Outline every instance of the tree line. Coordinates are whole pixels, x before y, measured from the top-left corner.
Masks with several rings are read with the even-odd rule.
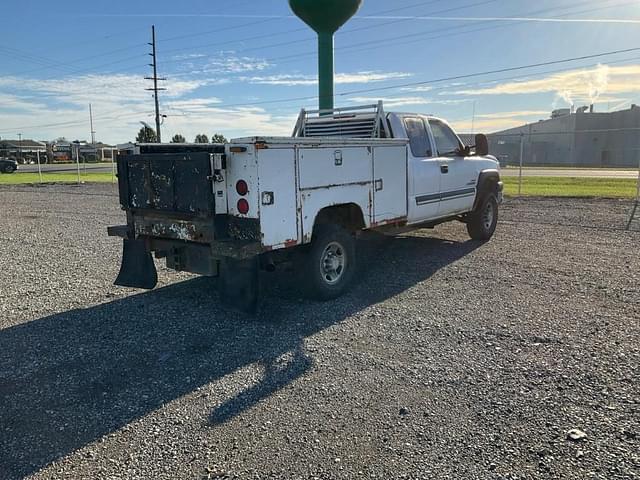
[[[157,133],[151,128],[144,126],[140,130],[136,138],[136,142],[141,143],[157,143]],[[193,143],[203,144],[210,143],[228,143],[227,138],[221,134],[215,133],[210,138],[205,134],[197,134]],[[182,134],[177,134],[172,137],[171,143],[187,143],[186,139]]]

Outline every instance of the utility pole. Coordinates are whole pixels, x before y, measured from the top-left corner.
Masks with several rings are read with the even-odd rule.
[[[158,81],[166,81],[166,78],[159,78],[157,74],[157,53],[156,44],[155,25],[152,25],[152,42],[148,44],[152,47],[152,53],[148,54],[153,58],[153,63],[149,64],[153,69],[153,77],[145,77],[146,80],[152,80],[154,84],[153,88],[145,89],[148,91],[153,91],[155,100],[155,115],[157,139],[158,143],[162,143],[161,136],[161,117],[159,109],[159,99],[158,92],[167,89],[158,87]]]
[[[20,162],[22,159],[22,133],[18,133],[19,140],[18,149],[18,161]]]
[[[92,146],[95,147],[95,137],[96,131],[95,133],[93,123],[92,106],[90,102],[89,106],[90,120],[91,136],[92,142]]]
[[[524,134],[525,133],[521,132],[520,137],[520,152],[519,171],[518,192],[518,196],[522,195],[523,174],[524,156]]]
[[[475,126],[476,108],[476,100],[474,100],[473,103],[472,124],[471,122],[471,133],[472,135],[475,134]]]

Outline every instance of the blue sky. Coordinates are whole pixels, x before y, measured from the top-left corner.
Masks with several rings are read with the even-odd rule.
[[[287,0],[222,0],[170,2],[166,0],[91,2],[72,0],[61,2],[4,0],[0,54],[0,138],[26,137],[47,140],[62,136],[72,139],[89,139],[88,104],[92,102],[98,140],[112,143],[133,140],[142,120],[153,124],[153,100],[144,77],[150,75],[148,44],[151,24],[157,25],[159,75],[167,77],[161,97],[164,140],[179,132],[191,140],[196,134],[220,132],[229,137],[257,134],[289,135],[299,108],[316,106],[316,47],[315,34],[290,13]],[[499,0],[396,1],[364,0],[361,10],[336,36],[337,106],[385,101],[389,110],[415,111],[443,116],[461,131],[492,131],[547,117],[552,109],[595,102],[598,111],[628,108],[631,103],[640,103],[640,51],[506,73],[394,88],[390,87],[593,54],[640,47],[640,3],[626,0]]]

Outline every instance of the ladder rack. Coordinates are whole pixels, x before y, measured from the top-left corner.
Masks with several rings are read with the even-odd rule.
[[[382,101],[376,104],[333,109],[329,110],[308,110],[302,109],[298,119],[292,136],[299,138],[355,138],[359,139],[372,138],[391,138]]]

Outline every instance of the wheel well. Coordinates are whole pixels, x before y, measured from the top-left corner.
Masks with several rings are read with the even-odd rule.
[[[478,188],[474,208],[475,209],[485,193],[488,192],[493,192],[497,193],[500,177],[498,171],[481,172],[478,183]]]
[[[325,208],[320,211],[316,217],[314,225],[314,231],[319,225],[336,224],[341,226],[349,231],[357,231],[365,228],[364,216],[360,207],[356,204],[351,203],[349,204],[337,205]]]

